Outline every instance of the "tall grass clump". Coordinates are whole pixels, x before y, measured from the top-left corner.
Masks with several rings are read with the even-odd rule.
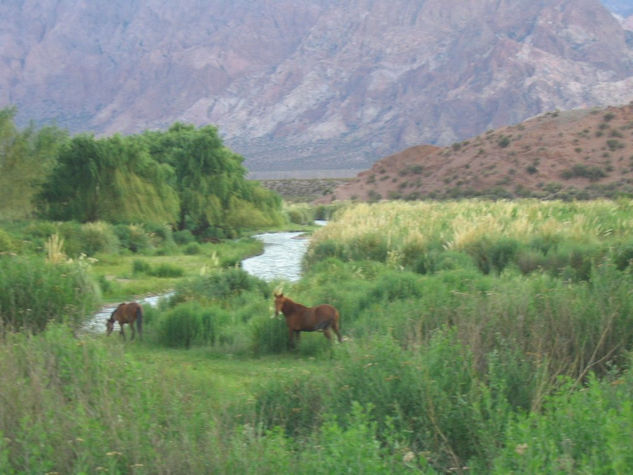
[[[592,377],[582,391],[575,391],[571,385],[564,386],[547,400],[541,412],[519,414],[509,420],[505,437],[497,453],[485,471],[493,473],[628,473],[633,465],[633,456],[628,447],[633,436],[633,376],[629,370],[619,379],[600,381]]]
[[[521,258],[528,267],[525,250],[539,243],[565,243],[575,246],[582,252],[586,250],[607,249],[611,243],[628,238],[633,230],[633,218],[630,200],[611,201],[603,200],[579,203],[524,201],[501,201],[493,202],[469,200],[452,202],[424,202],[416,203],[394,202],[352,205],[339,211],[328,225],[314,233],[307,257],[308,264],[317,262],[329,256],[350,260],[371,259],[407,267],[415,266],[425,272],[432,268],[440,253],[447,251],[469,254],[482,272],[500,272],[508,266],[517,264]],[[539,248],[546,262],[550,256],[548,248]]]
[[[153,332],[158,343],[164,346],[186,348],[201,346],[242,353],[250,352],[255,347],[257,352],[262,353],[262,346],[253,342],[253,334],[258,334],[258,327],[266,342],[266,352],[270,351],[270,335],[275,332],[269,325],[271,290],[267,283],[250,275],[241,269],[217,269],[205,274],[188,279],[178,284],[174,294],[167,305],[148,326],[149,332]],[[283,341],[285,349],[285,339],[277,338],[279,343]]]
[[[49,322],[67,322],[73,326],[80,325],[97,304],[97,287],[89,277],[81,262],[69,263],[49,263],[39,258],[31,257],[0,256],[0,315],[5,326],[16,330],[25,329],[36,332],[44,329]]]
[[[114,231],[113,226],[107,223],[101,221],[99,222],[86,223],[81,226],[81,238],[83,242],[82,252],[88,255],[93,255],[98,252],[109,253],[117,253],[119,249],[119,241],[117,236]]]
[[[267,296],[272,295],[272,291],[266,282],[262,280],[252,276],[242,269],[236,268],[214,270],[205,275],[197,276],[179,284],[176,289],[175,301],[195,299],[203,301],[213,301],[229,299],[245,291],[253,291],[263,296]]]
[[[389,338],[384,337],[367,340],[362,344],[350,344],[336,351],[336,360],[318,375],[302,375],[286,381],[271,381],[261,387],[256,396],[256,412],[266,426],[281,426],[290,434],[301,439],[328,420],[332,415],[342,422],[344,428],[351,429],[353,421],[348,416],[359,406],[368,408],[367,414],[375,424],[376,438],[389,453],[404,448],[405,452],[424,454],[420,459],[440,470],[461,469],[469,459],[485,452],[488,441],[478,434],[478,429],[491,418],[478,409],[483,400],[470,355],[459,344],[451,331],[438,331],[427,348],[415,354],[402,349]],[[497,427],[497,436],[503,435],[502,427]]]

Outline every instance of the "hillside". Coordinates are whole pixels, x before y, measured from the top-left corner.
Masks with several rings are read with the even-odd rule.
[[[338,2],[331,0],[274,1],[270,0],[183,0],[177,4],[156,0],[115,0],[107,2],[83,2],[78,0],[0,1],[0,106],[17,105],[20,123],[53,121],[72,132],[93,131],[100,135],[136,133],[146,129],[164,129],[178,119],[198,125],[216,124],[227,144],[246,158],[245,165],[251,170],[365,169],[379,158],[419,143],[444,145],[551,110],[628,103],[633,97],[633,49],[623,25],[597,0],[475,0],[468,2],[446,2],[442,0],[413,0]]]
[[[471,196],[501,197],[530,196],[542,198],[586,198],[600,196],[615,196],[622,193],[633,194],[633,103],[625,106],[546,113],[515,125],[488,131],[471,139],[445,147],[423,145],[410,148],[376,162],[371,169],[361,173],[354,179],[336,189],[326,201],[354,199],[374,201],[385,198],[396,199],[441,198]]]

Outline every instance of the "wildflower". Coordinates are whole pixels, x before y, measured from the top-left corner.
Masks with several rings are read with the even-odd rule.
[[[415,460],[415,455],[412,451],[408,451],[403,457],[403,462],[405,463],[409,463]]]
[[[515,452],[519,455],[523,455],[527,449],[528,448],[528,444],[526,443],[521,443],[523,444],[518,444],[515,448]]]

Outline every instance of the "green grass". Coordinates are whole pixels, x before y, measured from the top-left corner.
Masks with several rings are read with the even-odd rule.
[[[137,296],[161,293],[174,288],[184,278],[189,278],[223,267],[232,267],[243,259],[261,252],[263,245],[260,241],[250,238],[245,238],[235,241],[229,241],[216,244],[208,243],[200,245],[200,253],[193,255],[187,254],[178,250],[169,255],[107,254],[97,254],[95,263],[91,268],[92,275],[101,283],[105,281],[104,298],[109,301],[115,301]],[[146,272],[134,272],[135,261],[140,261],[151,269],[159,269],[166,266],[182,269],[183,274],[175,277],[159,277]]]
[[[280,282],[265,283],[228,264],[202,267],[210,260],[226,262],[257,249],[251,240],[180,247],[165,254],[153,252],[101,255],[92,272],[113,287],[105,294],[122,296],[155,284],[175,289],[171,300],[145,312],[144,341],[124,342],[116,336],[76,335],[64,324],[52,324],[38,334],[5,332],[0,344],[0,470],[4,473],[182,473],[448,473],[467,469],[472,473],[629,473],[633,468],[630,446],[633,423],[633,374],[631,370],[633,339],[633,270],[630,264],[633,215],[630,201],[579,204],[495,203],[470,202],[409,205],[387,203],[343,210],[331,228],[316,232],[305,275],[298,283],[284,283],[284,294],[309,306],[327,302],[339,308],[344,344],[329,344],[320,333],[303,334],[298,349],[289,351],[284,319],[272,317],[272,291]],[[162,267],[182,269],[183,277],[155,277],[153,271]]]

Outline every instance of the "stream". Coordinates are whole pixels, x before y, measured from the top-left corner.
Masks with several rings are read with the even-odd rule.
[[[301,276],[301,265],[303,257],[308,248],[309,240],[308,236],[302,232],[281,232],[277,233],[266,233],[253,236],[264,243],[264,250],[262,254],[242,260],[242,268],[250,274],[267,281],[278,279],[296,282]],[[102,307],[83,327],[86,332],[95,333],[105,332],[105,324],[118,304],[109,304]],[[169,292],[147,297],[138,300],[142,305],[157,306],[161,299],[170,297],[174,292]],[[325,221],[316,221],[320,225],[324,225]]]

